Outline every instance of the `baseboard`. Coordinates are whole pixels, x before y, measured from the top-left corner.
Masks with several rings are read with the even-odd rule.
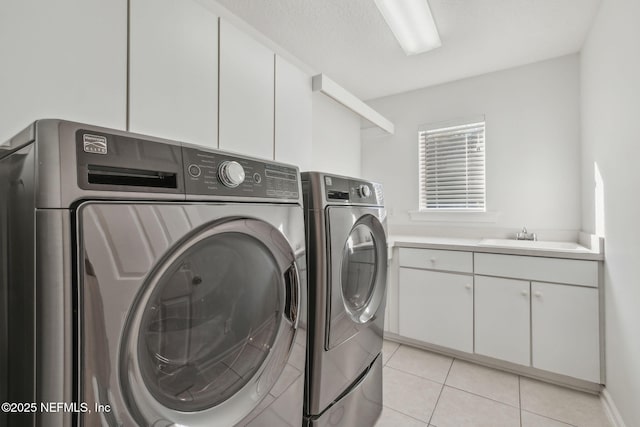
[[[610,394],[606,388],[603,388],[601,392],[601,401],[608,417],[613,427],[626,427],[626,426]]]

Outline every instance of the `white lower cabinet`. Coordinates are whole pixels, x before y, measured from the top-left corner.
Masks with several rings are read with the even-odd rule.
[[[564,285],[552,283],[531,282],[532,296],[532,366],[537,368],[594,382],[600,382],[599,323],[598,307],[599,303],[597,288]]]
[[[601,383],[601,328],[599,271],[601,267],[598,261],[472,252],[433,248],[401,248],[398,252],[396,268],[397,276],[397,295],[389,300],[390,323],[398,318],[397,329],[389,332],[427,344],[487,357],[545,371],[595,383]]]
[[[399,334],[406,337],[457,350],[467,352],[473,352],[473,276],[469,275],[439,272],[409,268],[400,268],[399,275]]]
[[[475,353],[527,366],[530,364],[530,286],[528,281],[480,276],[475,276]]]

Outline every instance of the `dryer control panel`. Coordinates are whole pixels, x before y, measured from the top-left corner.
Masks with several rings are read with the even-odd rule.
[[[187,194],[198,195],[253,197],[283,199],[299,199],[298,174],[297,169],[283,165],[256,160],[214,151],[206,151],[184,146],[182,150],[183,156],[185,189]]]
[[[353,204],[354,203],[370,205],[382,205],[381,195],[381,191],[378,192],[379,184],[361,180],[349,179],[337,176],[324,175],[324,181],[325,195],[327,202],[341,202]]]

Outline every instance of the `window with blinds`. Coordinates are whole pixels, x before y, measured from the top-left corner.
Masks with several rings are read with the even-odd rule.
[[[483,120],[461,124],[435,128],[425,128],[419,131],[420,211],[443,210],[485,211],[485,122]]]

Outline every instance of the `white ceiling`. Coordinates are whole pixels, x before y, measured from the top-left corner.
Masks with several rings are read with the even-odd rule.
[[[357,96],[365,100],[402,92],[577,52],[581,47],[600,0],[428,0],[444,46],[430,52],[408,57],[403,52],[372,0],[216,0],[222,5],[315,70],[324,73]]]

